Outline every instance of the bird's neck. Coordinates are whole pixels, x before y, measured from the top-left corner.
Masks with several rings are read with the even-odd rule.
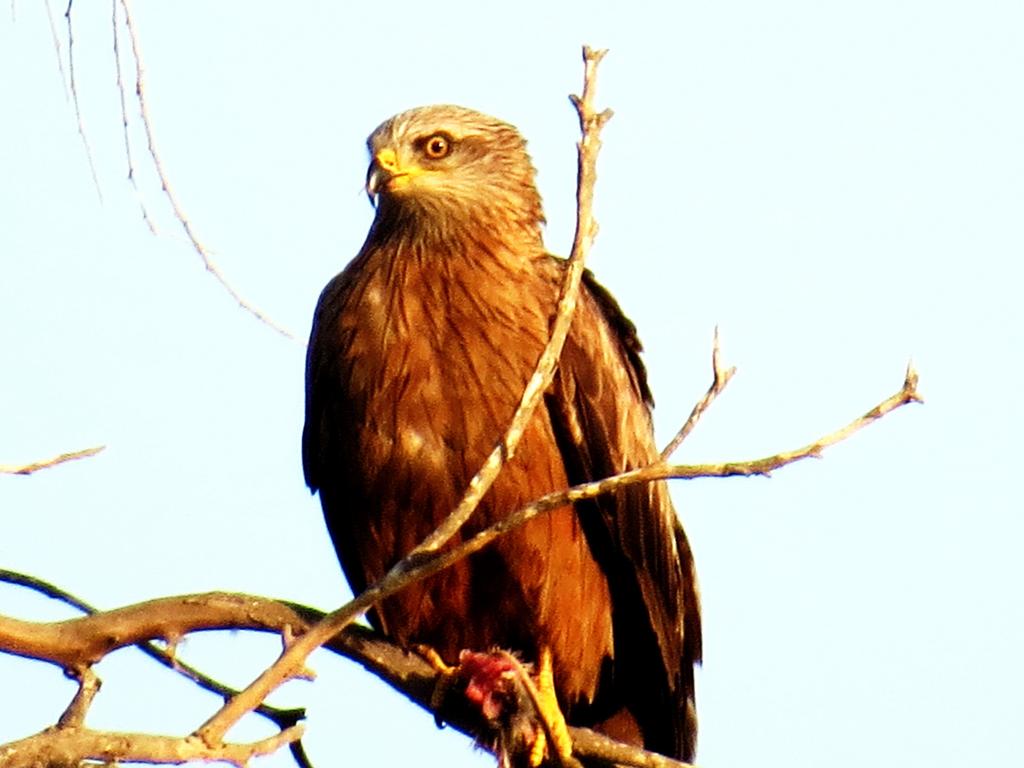
[[[519,210],[483,205],[471,208],[439,204],[432,201],[409,200],[399,203],[389,200],[381,200],[366,244],[395,245],[402,251],[414,250],[421,253],[434,254],[437,258],[468,256],[475,258],[487,255],[501,259],[531,259],[544,252],[542,230],[543,217],[538,204]]]

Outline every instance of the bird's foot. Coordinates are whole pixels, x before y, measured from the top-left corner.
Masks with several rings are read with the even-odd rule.
[[[465,682],[465,699],[502,733],[496,745],[500,765],[517,765],[535,768],[546,765],[575,766],[580,765],[572,756],[572,740],[557,701],[550,651],[542,651],[539,658],[536,683],[525,664],[506,651],[479,652],[462,651],[457,676]]]
[[[452,675],[458,668],[448,665],[436,650],[431,646],[424,644],[412,644],[412,650],[422,658],[429,663],[432,668],[440,675]]]
[[[557,765],[570,766],[578,764],[572,756],[573,746],[566,722],[558,704],[554,683],[552,656],[549,648],[543,647],[540,654],[536,687],[533,702],[543,726],[532,746],[529,761],[531,768],[537,768],[542,765],[546,756],[553,758]]]
[[[430,700],[431,711],[435,713],[435,722],[438,728],[444,727],[444,722],[440,713],[444,703],[455,682],[458,667],[449,666],[434,648],[425,644],[414,644],[411,649],[429,664],[437,674]]]

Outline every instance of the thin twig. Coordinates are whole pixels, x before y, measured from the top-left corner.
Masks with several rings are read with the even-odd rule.
[[[51,458],[23,465],[0,464],[0,474],[21,475],[29,475],[37,471],[53,467],[63,463],[93,456],[104,450],[106,446],[102,445],[62,454]]]
[[[153,220],[149,214],[137,183],[128,126],[127,103],[121,63],[121,55],[119,43],[118,14],[119,0],[112,0],[112,36],[117,88],[119,97],[126,159],[128,170],[127,177],[132,186],[139,204],[143,219],[152,234],[156,235],[157,231]]]
[[[101,202],[103,198],[89,142],[86,133],[78,97],[74,61],[74,39],[71,14],[74,0],[69,0],[64,16],[66,20],[68,48],[68,69],[69,75],[68,80],[76,118],[78,132],[81,138],[95,189]]]
[[[611,116],[610,110],[595,114],[593,103],[596,86],[596,69],[606,52],[585,47],[583,54],[585,69],[583,95],[570,97],[578,113],[582,136],[578,146],[577,225],[555,319],[548,342],[524,391],[518,407],[506,432],[471,481],[460,503],[435,531],[394,568],[400,572],[406,563],[413,562],[422,555],[435,552],[445,545],[470,517],[499,474],[505,462],[512,458],[542,396],[550,384],[574,315],[585,260],[597,232],[597,226],[592,214],[593,192],[596,179],[596,157],[600,147],[599,131]]]
[[[58,35],[56,25],[50,0],[45,0],[45,4],[52,40],[58,63],[58,67],[62,85],[64,89],[66,99],[70,98],[67,83],[67,77],[64,66],[61,48],[60,39]]]
[[[666,460],[673,454],[692,431],[703,414],[710,405],[725,388],[736,372],[736,367],[731,367],[722,371],[720,359],[719,327],[715,326],[712,355],[712,369],[713,373],[712,382],[703,398],[695,404],[687,420],[660,454],[662,460]]]
[[[294,334],[279,325],[240,294],[229,282],[211,256],[208,250],[199,239],[172,189],[158,153],[147,106],[144,79],[144,67],[139,43],[130,8],[130,0],[120,0],[125,16],[125,24],[130,40],[136,71],[136,95],[147,140],[148,150],[153,162],[155,170],[176,219],[180,222],[189,241],[201,259],[206,269],[221,285],[240,307],[283,336],[295,340]]]
[[[497,523],[481,531],[469,540],[436,555],[429,561],[418,565],[413,572],[418,581],[431,575],[478,551],[499,537],[540,515],[561,507],[615,491],[626,486],[668,479],[722,478],[736,476],[769,476],[772,471],[806,458],[820,457],[825,449],[847,438],[852,434],[894,410],[909,403],[924,402],[916,390],[918,375],[910,365],[902,388],[863,415],[842,428],[798,449],[759,459],[718,464],[686,465],[674,465],[660,462],[607,478],[575,486],[569,489],[550,493],[523,507]]]
[[[421,578],[417,565],[436,556],[436,550],[447,542],[472,512],[501,469],[503,461],[511,457],[533,410],[550,380],[568,330],[583,269],[583,260],[596,234],[596,226],[591,213],[596,157],[599,147],[598,132],[612,115],[610,111],[593,113],[593,100],[597,66],[605,52],[583,47],[585,67],[583,97],[572,97],[578,112],[583,137],[578,147],[579,153],[577,229],[556,317],[549,342],[523,397],[509,430],[471,482],[465,497],[441,526],[378,582],[352,601],[338,609],[290,645],[281,656],[240,694],[229,701],[197,730],[196,734],[210,745],[220,744],[227,730],[279,686],[301,670],[308,655],[376,603]]]
[[[70,593],[51,583],[27,574],[0,568],[0,582],[24,587],[48,597],[59,601],[71,606],[84,613],[96,613],[97,609]]]

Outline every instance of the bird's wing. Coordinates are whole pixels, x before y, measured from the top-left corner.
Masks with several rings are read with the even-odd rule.
[[[353,287],[353,278],[361,261],[357,259],[352,265],[329,282],[319,297],[307,350],[306,367],[306,397],[305,420],[302,437],[302,456],[305,481],[313,493],[319,492],[333,542],[352,590],[356,595],[367,587],[367,579],[356,543],[358,539],[351,531],[354,521],[351,492],[343,483],[348,474],[343,470],[358,463],[357,448],[340,425],[350,425],[356,421],[356,404],[339,389],[344,376],[345,357],[342,353],[345,341],[339,322],[344,303]]]
[[[337,342],[331,331],[336,322],[347,281],[344,272],[331,280],[321,293],[315,312],[310,338],[307,346],[305,420],[302,437],[302,456],[305,481],[314,494],[322,485],[327,443],[330,437],[329,420],[329,410],[338,399],[337,393],[330,391],[336,385],[338,360],[339,356],[334,348]]]
[[[700,608],[692,555],[664,482],[631,486],[576,506],[591,550],[607,576],[612,595],[616,699],[624,701],[643,731],[648,748],[689,760],[694,751],[693,668],[701,656]],[[584,277],[576,312],[547,404],[570,483],[576,484],[606,477],[654,462],[658,456],[650,417],[651,397],[640,356],[641,348],[634,325],[625,317],[614,298],[587,272]]]

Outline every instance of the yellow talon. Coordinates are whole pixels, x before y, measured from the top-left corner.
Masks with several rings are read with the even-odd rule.
[[[541,766],[548,751],[548,734],[550,734],[551,744],[559,765],[572,765],[576,762],[572,757],[572,740],[565,721],[558,704],[554,685],[552,656],[549,648],[543,647],[539,655],[538,664],[537,699],[535,703],[539,715],[544,722],[545,729],[540,732],[531,749],[529,765],[533,768]]]
[[[547,740],[544,732],[540,731],[532,746],[529,757],[529,764],[530,768],[539,768],[543,762],[546,751]]]
[[[450,690],[454,680],[456,668],[447,664],[434,648],[425,644],[414,644],[411,649],[424,659],[435,671],[437,675],[430,701],[430,709],[434,714],[435,723],[439,729],[444,725],[440,712]]]
[[[447,664],[437,651],[431,646],[424,644],[413,644],[412,649],[427,662],[438,674],[445,675],[452,675],[457,668]]]

